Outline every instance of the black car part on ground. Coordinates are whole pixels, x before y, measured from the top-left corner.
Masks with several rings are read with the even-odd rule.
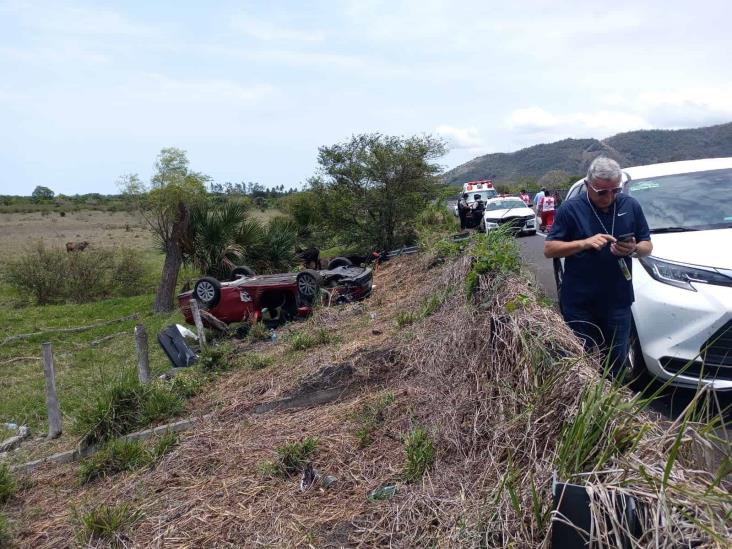
[[[353,265],[353,262],[349,258],[343,257],[335,257],[328,262],[327,269],[330,270],[334,269],[338,267],[344,266],[348,267]]]
[[[602,516],[593,518],[590,505],[590,496],[584,486],[553,481],[552,490],[553,507],[555,512],[552,521],[552,530],[551,535],[552,547],[566,549],[585,549],[589,547],[587,540],[592,529],[593,521],[603,520],[610,524],[614,522],[622,524],[623,528],[617,529],[612,529],[615,533],[612,547],[617,547],[623,549],[631,549],[636,546],[631,539],[641,539],[642,531],[638,517],[637,503],[635,499],[624,494],[615,494],[613,498],[612,509],[606,509]]]
[[[196,354],[188,345],[175,324],[166,327],[158,334],[157,339],[159,344],[175,368],[187,367],[196,362],[197,358]]]

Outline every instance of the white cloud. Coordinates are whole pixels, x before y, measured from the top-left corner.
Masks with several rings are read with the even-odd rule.
[[[325,34],[319,30],[313,30],[299,29],[275,23],[243,13],[239,13],[232,18],[231,23],[231,27],[235,30],[255,39],[268,42],[298,42],[313,43],[322,42],[325,38]]]
[[[447,139],[448,144],[451,149],[470,149],[472,150],[485,148],[485,144],[476,127],[459,128],[447,125],[441,125],[436,128],[435,132]]]
[[[507,117],[506,124],[509,129],[518,132],[544,134],[549,136],[555,134],[574,137],[595,137],[600,138],[620,132],[651,127],[646,119],[640,115],[630,112],[602,110],[586,112],[577,112],[562,114],[553,113],[539,107],[529,107],[515,110]]]

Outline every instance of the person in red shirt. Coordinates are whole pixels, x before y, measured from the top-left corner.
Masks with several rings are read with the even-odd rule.
[[[544,195],[539,201],[538,208],[541,218],[541,223],[540,230],[550,231],[554,222],[554,220],[556,205],[555,199],[551,190],[547,190]]]

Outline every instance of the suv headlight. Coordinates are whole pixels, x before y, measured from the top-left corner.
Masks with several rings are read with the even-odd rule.
[[[711,268],[706,268],[664,261],[650,256],[639,258],[639,261],[651,277],[660,282],[688,290],[693,291],[697,291],[691,283],[697,283],[727,286],[732,286],[732,272]]]

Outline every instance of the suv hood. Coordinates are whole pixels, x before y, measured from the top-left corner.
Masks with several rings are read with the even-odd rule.
[[[519,216],[519,217],[526,216],[533,216],[534,214],[533,210],[532,210],[527,207],[518,207],[506,209],[486,211],[484,213],[484,217],[487,219],[500,219],[508,215],[508,217]]]
[[[724,229],[704,230],[677,233],[657,234],[651,234],[653,249],[652,256],[658,258],[680,263],[724,269],[732,269],[732,228],[722,228]]]

